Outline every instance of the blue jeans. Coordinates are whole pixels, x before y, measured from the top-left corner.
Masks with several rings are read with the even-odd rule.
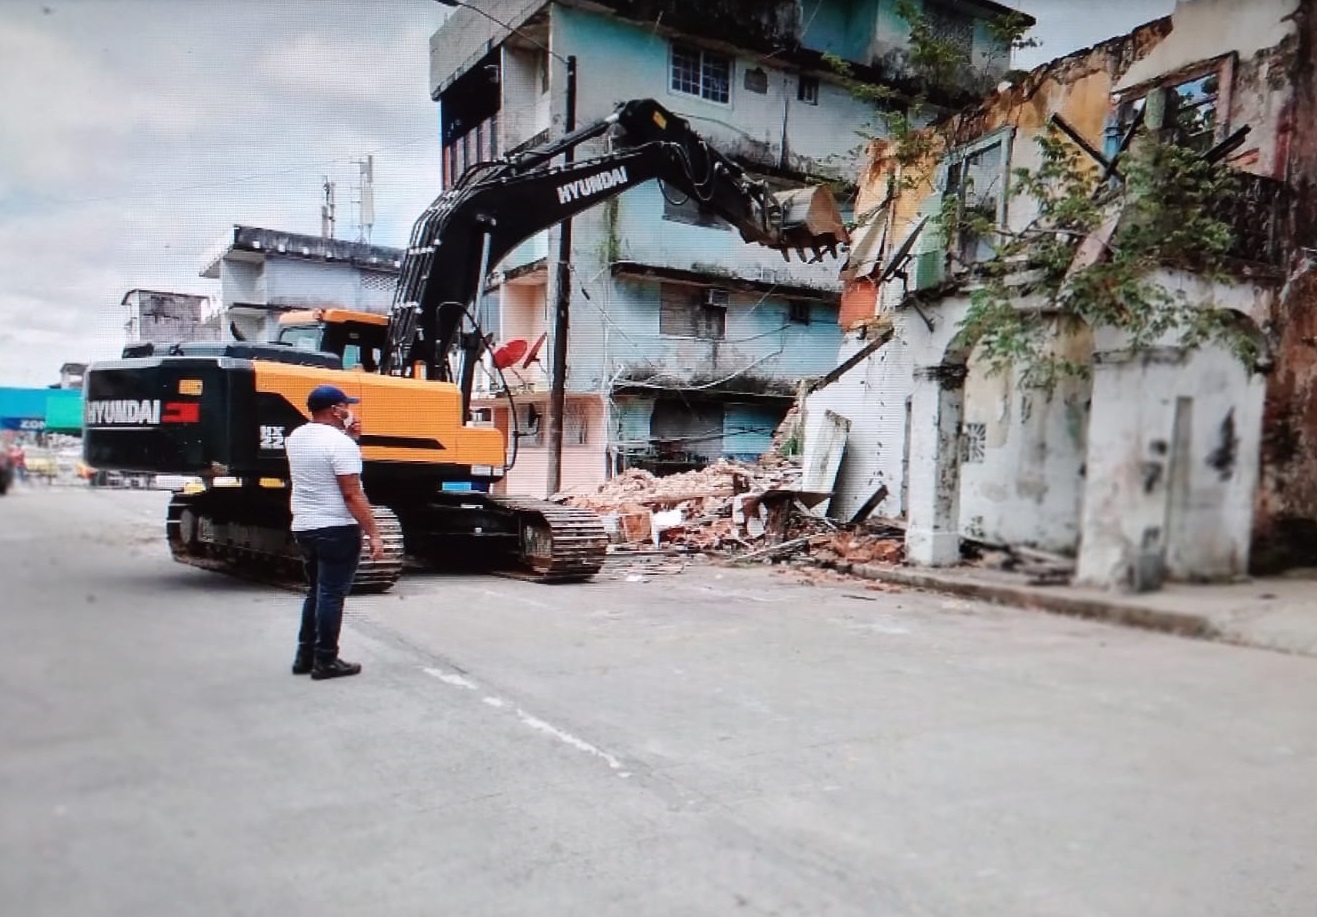
[[[344,600],[352,584],[361,554],[361,531],[357,524],[295,532],[294,536],[301,554],[308,584],[307,593],[303,604],[299,640],[299,654],[313,654],[317,661],[327,662],[337,658]]]

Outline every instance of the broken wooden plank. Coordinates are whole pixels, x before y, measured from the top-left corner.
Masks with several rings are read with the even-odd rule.
[[[831,540],[832,535],[813,535],[793,539],[780,544],[758,549],[733,559],[732,563],[740,563],[752,560],[767,558],[791,552],[803,547],[826,543]]]
[[[889,326],[881,330],[876,338],[822,377],[816,380],[807,380],[804,386],[806,395],[811,394],[834,383],[890,341],[894,334],[894,327]]]
[[[1105,169],[1115,171],[1113,164],[1109,159],[1095,148],[1071,125],[1059,114],[1053,114],[1049,120],[1087,154]]]
[[[889,493],[887,486],[883,484],[867,499],[850,519],[849,524],[857,525],[865,521],[869,516],[887,497]]]

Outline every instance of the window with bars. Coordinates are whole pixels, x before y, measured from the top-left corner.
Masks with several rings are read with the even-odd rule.
[[[925,3],[924,8],[924,19],[936,40],[954,54],[959,64],[969,64],[972,58],[975,18],[963,12],[937,3]]]
[[[671,69],[670,88],[675,92],[690,95],[721,104],[729,104],[732,73],[732,62],[730,58],[686,44],[674,43],[671,50]]]

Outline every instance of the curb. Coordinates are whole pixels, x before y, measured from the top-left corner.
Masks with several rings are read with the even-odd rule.
[[[1227,636],[1205,617],[1194,614],[1162,611],[1083,597],[1077,597],[1002,584],[984,583],[897,568],[863,564],[829,564],[830,569],[860,577],[929,591],[985,600],[998,604],[1037,610],[1197,639],[1218,641]]]

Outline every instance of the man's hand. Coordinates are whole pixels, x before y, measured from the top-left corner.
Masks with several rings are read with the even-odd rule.
[[[354,416],[351,422],[345,428],[346,434],[354,440],[359,440],[362,431],[362,427],[360,419]]]
[[[371,561],[379,561],[384,559],[384,547],[382,539],[380,535],[377,534],[368,536],[370,557]]]

